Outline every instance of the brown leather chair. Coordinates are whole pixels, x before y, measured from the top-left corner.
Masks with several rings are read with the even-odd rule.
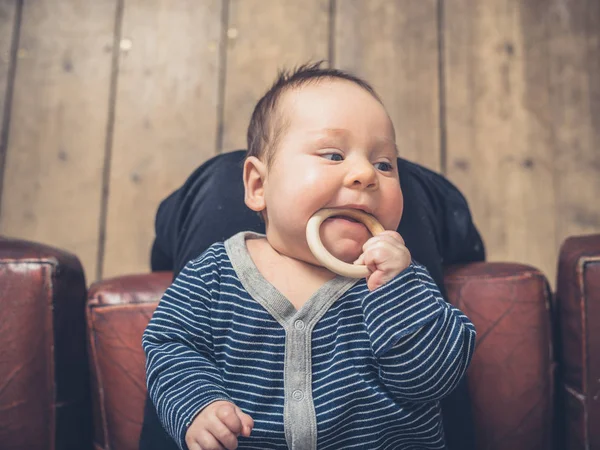
[[[559,397],[559,403],[565,411],[565,429],[567,449],[600,449],[600,235],[595,235],[575,237],[567,239],[561,248],[558,270],[557,291],[556,295],[560,325],[561,345],[559,352],[561,356],[561,389]]]
[[[0,238],[0,301],[2,312],[0,316],[0,449],[5,450],[75,450],[90,449],[92,430],[88,364],[87,365],[85,317],[86,287],[82,267],[74,255],[46,246],[29,242]]]
[[[87,319],[89,334],[94,411],[94,450],[119,450],[126,449],[137,450],[143,415],[144,402],[146,397],[145,374],[145,358],[141,345],[142,334],[162,294],[172,282],[172,272],[159,272],[150,274],[125,276],[96,283],[91,286],[88,295]]]
[[[478,449],[547,450],[552,448],[553,392],[553,354],[551,332],[550,296],[547,281],[538,270],[524,265],[493,263],[479,263],[449,268],[445,282],[450,300],[468,314],[478,329],[477,347],[469,372],[469,383],[473,401]],[[88,324],[90,336],[96,411],[95,450],[136,450],[142,421],[144,400],[146,393],[144,381],[144,357],[141,345],[141,336],[161,295],[171,282],[171,273],[156,273],[122,277],[96,283],[90,288],[88,304]]]

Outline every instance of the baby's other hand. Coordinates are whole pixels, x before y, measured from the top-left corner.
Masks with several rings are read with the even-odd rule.
[[[368,289],[372,291],[388,282],[410,265],[411,261],[411,255],[404,242],[403,238],[395,231],[384,231],[384,232],[369,239],[363,246],[363,252],[353,264],[364,264],[371,271],[370,275],[366,277]]]
[[[254,425],[253,419],[233,403],[226,401],[215,401],[204,408],[195,418],[186,433],[185,440],[189,450],[223,450],[221,449],[233,450],[237,448],[238,444],[237,438],[240,434],[243,436],[249,436]]]

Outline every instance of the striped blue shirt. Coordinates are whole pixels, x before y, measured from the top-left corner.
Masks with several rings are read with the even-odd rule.
[[[338,277],[326,283],[298,310],[260,274],[247,251],[245,239],[258,237],[251,233],[240,233],[224,243],[215,244],[197,259],[188,263],[162,298],[143,336],[143,345],[147,358],[147,382],[150,395],[165,428],[182,449],[186,449],[185,434],[190,423],[205,406],[217,400],[229,400],[253,417],[255,425],[250,437],[239,437],[239,449],[445,449],[439,400],[455,388],[470,362],[475,343],[475,328],[462,312],[445,302],[425,268],[414,262],[393,280],[372,292],[368,291],[365,281]]]

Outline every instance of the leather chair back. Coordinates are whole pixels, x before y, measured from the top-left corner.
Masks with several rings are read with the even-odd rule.
[[[91,414],[88,364],[87,364],[85,319],[86,286],[81,264],[74,255],[46,246],[24,241],[0,238],[0,354],[0,448],[4,450],[46,450],[89,449],[91,445]]]
[[[142,334],[152,315],[162,295],[172,281],[172,272],[160,272],[151,274],[124,276],[93,284],[88,293],[87,323],[90,336],[90,354],[91,358],[94,413],[94,438],[95,448],[105,450],[137,449],[143,416],[144,403],[146,396],[145,371],[145,358],[141,345]]]
[[[553,386],[553,365],[551,340],[550,301],[547,281],[535,268],[516,264],[478,263],[450,268],[445,279],[450,301],[460,307],[474,322],[478,331],[477,347],[468,375],[474,410],[477,442],[480,449],[513,450],[548,450],[552,448]],[[142,334],[160,297],[172,281],[170,272],[121,277],[96,283],[89,291],[88,320],[97,409],[96,450],[137,450],[146,392],[144,381],[144,357],[141,345]]]
[[[558,270],[557,293],[558,315],[560,319],[560,357],[562,362],[561,379],[560,404],[565,413],[565,430],[567,449],[600,449],[600,235],[572,237],[566,240],[561,248]]]

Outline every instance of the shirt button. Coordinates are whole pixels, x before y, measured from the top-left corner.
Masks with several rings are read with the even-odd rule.
[[[303,330],[305,327],[305,325],[303,321],[301,320],[296,320],[294,324],[294,327],[298,330]]]
[[[294,400],[299,401],[303,400],[304,396],[304,395],[303,391],[299,390],[295,390],[294,392],[293,390],[292,396]]]

